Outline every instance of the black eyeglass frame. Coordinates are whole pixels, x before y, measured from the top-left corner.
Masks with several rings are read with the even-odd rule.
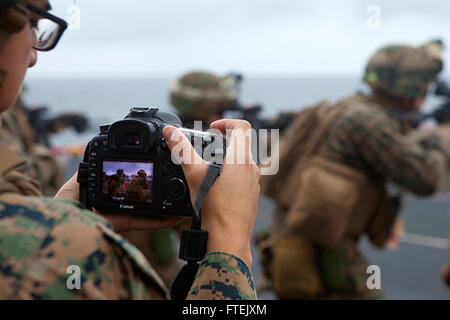
[[[58,32],[53,44],[49,47],[47,48],[41,48],[34,46],[32,47],[36,49],[36,50],[43,51],[50,51],[55,48],[66,29],[67,29],[68,25],[66,21],[60,18],[53,15],[48,12],[37,7],[27,2],[26,4],[26,8],[30,11],[42,17],[50,20],[59,25]]]

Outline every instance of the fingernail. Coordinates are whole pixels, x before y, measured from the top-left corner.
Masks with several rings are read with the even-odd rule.
[[[176,128],[172,126],[168,125],[166,126],[165,126],[162,133],[163,133],[163,136],[166,141],[166,142],[170,142],[173,134]]]

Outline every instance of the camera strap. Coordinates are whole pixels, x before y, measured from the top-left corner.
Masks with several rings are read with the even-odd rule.
[[[77,181],[79,184],[79,202],[87,209],[92,210],[92,206],[89,201],[88,196],[88,151],[89,147],[87,146],[84,153],[83,159],[84,160],[80,162],[77,177]]]
[[[179,258],[187,262],[178,273],[171,286],[171,298],[174,300],[185,300],[194,281],[197,271],[199,267],[199,263],[203,258],[206,252],[208,232],[201,229],[201,212],[205,198],[217,178],[221,173],[223,166],[223,160],[220,164],[213,162],[209,164],[206,174],[202,182],[198,192],[197,198],[194,205],[194,213],[192,219],[192,224],[190,229],[183,229],[180,244]]]

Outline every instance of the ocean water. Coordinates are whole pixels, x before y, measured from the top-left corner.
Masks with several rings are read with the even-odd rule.
[[[45,105],[50,108],[51,113],[56,113],[64,111],[77,111],[85,114],[92,120],[93,128],[88,132],[80,136],[70,131],[53,137],[52,142],[58,144],[87,142],[97,131],[98,125],[115,121],[124,117],[132,106],[148,106],[157,107],[163,110],[173,110],[169,103],[168,94],[172,78],[141,78],[129,79],[89,78],[85,79],[31,78],[26,81],[27,90],[25,98],[27,103],[32,106]],[[242,86],[242,103],[261,103],[264,108],[262,116],[267,117],[275,116],[279,111],[297,110],[318,102],[324,98],[334,101],[342,97],[353,93],[358,90],[367,91],[367,89],[358,77],[286,78],[256,78],[246,77]],[[432,96],[427,102],[427,110],[438,104],[438,100]]]
[[[163,110],[173,110],[169,103],[168,94],[172,79],[168,78],[148,79],[58,79],[50,78],[41,79],[33,78],[26,81],[27,90],[25,99],[29,105],[48,105],[52,113],[56,113],[64,111],[76,111],[81,112],[90,117],[94,126],[94,130],[79,137],[72,132],[66,132],[53,138],[53,142],[58,144],[65,143],[87,141],[95,132],[97,125],[114,121],[123,118],[132,106],[148,106],[157,107]],[[271,117],[282,111],[299,109],[319,101],[324,98],[334,100],[364,87],[357,78],[341,78],[246,78],[242,87],[242,103],[260,103],[264,106],[263,117]]]
[[[371,248],[367,241],[363,241],[361,247],[371,263],[380,266],[383,271],[382,283],[387,299],[450,299],[450,294],[443,284],[439,276],[440,271],[448,260],[446,250],[432,245],[436,241],[445,242],[448,235],[448,227],[450,219],[450,197],[448,193],[431,199],[417,199],[408,197],[404,212],[406,232],[428,237],[420,244],[403,241],[399,249],[380,252]],[[147,79],[40,79],[35,78],[27,80],[26,102],[30,105],[48,105],[52,113],[67,111],[79,111],[90,117],[94,126],[90,131],[80,136],[70,131],[53,137],[52,141],[54,145],[73,143],[85,143],[97,133],[98,125],[124,118],[131,106],[147,106],[158,107],[163,110],[172,110],[168,101],[168,93],[172,78]],[[357,77],[326,78],[246,78],[242,88],[242,103],[260,102],[264,107],[263,117],[271,117],[282,111],[300,109],[326,98],[333,101],[359,90],[365,90],[364,86]],[[273,203],[261,196],[255,232],[270,226]],[[253,270],[258,286],[261,273],[258,251],[253,248],[254,259]],[[432,96],[427,99],[425,109],[430,110],[439,104],[440,100]],[[273,299],[274,295],[270,292],[258,292],[261,299]],[[73,168],[77,167],[78,160],[74,158]]]

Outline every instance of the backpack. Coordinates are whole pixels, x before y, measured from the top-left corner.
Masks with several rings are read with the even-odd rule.
[[[298,163],[310,156],[316,151],[319,146],[322,139],[336,117],[344,108],[344,104],[340,103],[333,105],[327,100],[323,100],[316,105],[311,106],[301,111],[290,125],[280,140],[279,149],[279,172],[275,175],[263,176],[260,181],[261,193],[275,200],[281,209],[286,210],[289,208],[297,191],[297,182],[295,178],[295,173]]]

